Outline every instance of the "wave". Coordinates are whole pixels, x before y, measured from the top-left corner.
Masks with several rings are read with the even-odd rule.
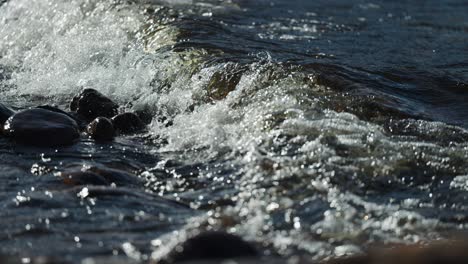
[[[16,0],[0,6],[0,64],[3,71],[0,76],[2,97],[17,108],[52,102],[65,107],[70,97],[83,87],[93,87],[131,109],[149,111],[154,119],[143,143],[146,153],[162,159],[151,166],[145,166],[140,175],[147,180],[147,190],[165,197],[174,197],[203,214],[192,219],[195,224],[173,227],[180,232],[204,226],[229,230],[259,244],[267,252],[269,248],[282,255],[308,254],[318,258],[341,254],[344,248],[355,254],[373,243],[411,243],[443,237],[448,232],[464,228],[465,222],[458,217],[467,213],[464,204],[466,184],[459,178],[468,174],[467,130],[456,125],[466,125],[466,116],[452,114],[465,109],[465,84],[455,77],[416,70],[381,69],[363,68],[342,63],[332,56],[312,56],[315,62],[303,60],[311,54],[295,55],[286,60],[280,54],[295,54],[291,50],[287,51],[276,42],[254,37],[249,33],[208,18],[219,13],[242,12],[245,3],[173,1],[169,4],[86,0]],[[168,229],[164,240],[180,239]],[[446,88],[441,95],[441,85]],[[354,30],[350,28],[338,33]]]

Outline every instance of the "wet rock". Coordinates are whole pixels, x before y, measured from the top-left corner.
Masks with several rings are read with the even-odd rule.
[[[73,144],[80,137],[78,124],[73,119],[66,115],[61,113],[39,108],[30,109],[19,112],[10,117],[4,124],[4,134],[21,143],[29,145],[46,147],[55,146],[60,146]]]
[[[407,136],[415,137],[421,140],[447,145],[451,143],[463,143],[468,141],[468,131],[462,128],[438,122],[432,122],[423,120],[407,119],[400,120],[390,119],[385,123],[384,127],[387,133],[394,135]]]
[[[107,166],[99,164],[97,165],[90,165],[90,166],[78,164],[79,165],[72,165],[66,168],[62,171],[57,174],[58,176],[62,178],[65,184],[70,185],[85,185],[108,186],[112,184],[115,184],[119,186],[134,186],[140,184],[140,179],[131,173],[126,171],[121,170],[107,167]]]
[[[98,185],[96,186],[102,185],[106,186],[112,184],[102,176],[97,173],[95,173],[91,171],[82,171],[77,169],[75,170],[69,170],[62,172],[61,171],[58,175],[62,178],[64,183],[68,185]]]
[[[120,133],[125,134],[134,133],[142,130],[145,128],[145,124],[143,122],[136,114],[132,113],[124,113],[116,116],[112,118],[112,121],[115,129]]]
[[[165,116],[159,116],[157,119],[158,122],[162,124],[166,127],[174,126],[173,125],[173,120],[172,120]]]
[[[46,105],[42,105],[35,108],[38,108],[43,109],[59,113],[66,115],[75,120],[79,126],[81,131],[82,130],[85,129],[87,124],[83,120],[78,117],[77,113],[71,112],[67,112],[60,109],[54,106]]]
[[[1,103],[0,104],[0,122],[2,126],[10,116],[11,117],[15,112],[7,106]]]
[[[65,260],[52,257],[41,257],[43,256],[37,257],[13,256],[0,256],[0,263],[5,264],[17,264],[21,263],[40,264],[66,264],[70,262],[65,261]]]
[[[359,96],[346,94],[344,95],[338,95],[328,98],[325,102],[323,106],[331,109],[337,112],[346,112],[354,114],[360,119],[365,121],[374,122],[378,124],[382,124],[389,118],[399,119],[412,118],[424,118],[415,113],[407,113],[399,109],[397,103],[381,98],[374,96]]]
[[[103,95],[99,92],[93,89],[84,89],[81,93],[73,98],[70,106],[70,110],[76,112],[88,120],[91,120],[100,116],[110,118],[118,114],[118,105],[108,98]]]
[[[211,78],[207,86],[207,94],[210,100],[220,100],[226,97],[230,92],[234,90],[240,81],[243,74],[246,70],[245,67],[241,66],[237,64],[228,63],[220,70],[214,73]]]
[[[112,122],[110,119],[103,117],[98,117],[90,123],[87,127],[87,134],[92,138],[99,141],[112,141],[115,136],[115,130]]]
[[[468,263],[468,245],[466,242],[456,241],[450,242],[440,242],[428,246],[414,245],[410,245],[398,246],[391,249],[375,249],[364,255],[350,257],[338,259],[323,263],[324,264],[391,264],[395,263],[404,264],[457,264]]]
[[[143,123],[147,125],[151,123],[153,118],[153,116],[149,110],[137,110],[135,113],[140,119]]]
[[[68,115],[72,117],[77,123],[79,127],[80,131],[85,131],[87,127],[88,123],[89,122],[84,119],[78,114],[74,112],[68,112]]]
[[[75,119],[76,118],[72,116],[68,113],[54,106],[48,105],[43,105],[35,107],[38,108],[47,110],[63,114],[68,116],[73,119]]]
[[[251,245],[241,238],[237,236],[222,232],[212,232],[214,231],[200,234],[189,239],[178,246],[177,245],[164,261],[168,263],[177,263],[189,261],[212,260],[234,259],[243,258],[250,258],[258,256],[257,250]]]

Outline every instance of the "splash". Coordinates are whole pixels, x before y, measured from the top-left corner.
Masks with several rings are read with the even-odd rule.
[[[155,244],[166,244],[160,241],[179,240],[192,229],[222,229],[239,234],[265,249],[287,256],[303,253],[319,258],[357,253],[374,243],[411,243],[444,237],[444,232],[465,229],[465,223],[457,218],[467,213],[459,197],[465,197],[468,153],[466,130],[439,122],[409,119],[359,104],[363,112],[379,115],[379,121],[369,120],[345,107],[356,103],[353,96],[323,84],[318,73],[301,66],[282,63],[269,53],[250,53],[240,59],[223,49],[190,42],[195,38],[192,34],[207,24],[210,30],[224,32],[222,26],[216,27],[205,21],[191,20],[190,14],[199,10],[173,9],[155,4],[149,6],[94,0],[77,0],[65,2],[56,0],[16,0],[0,6],[0,66],[10,74],[0,78],[3,96],[18,106],[53,102],[63,105],[82,87],[92,87],[111,97],[127,108],[148,110],[154,116],[148,135],[142,136],[148,154],[162,159],[159,163],[145,167],[140,176],[147,179],[147,190],[185,203],[204,214],[190,219],[191,224],[177,230],[165,230],[165,236],[154,238]],[[292,30],[302,38],[319,38],[315,18],[312,27],[300,27],[294,21]],[[272,23],[266,30],[276,41],[289,37],[281,32],[269,32],[279,26]],[[137,258],[141,257],[135,245],[129,242],[124,245],[124,252]],[[213,11],[242,10],[234,5],[220,5]],[[207,5],[197,5],[203,17],[212,17],[206,13]],[[119,157],[127,154],[118,149],[111,153]],[[169,1],[183,6],[187,1]],[[184,235],[176,236],[170,231],[176,231]],[[260,32],[260,39],[268,38]]]

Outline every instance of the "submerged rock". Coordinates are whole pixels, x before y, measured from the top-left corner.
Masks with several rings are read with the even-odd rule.
[[[136,114],[132,113],[124,113],[116,116],[112,118],[112,121],[114,125],[114,127],[118,132],[123,134],[134,133],[142,130],[145,128],[145,124],[142,121]]]
[[[221,100],[225,98],[228,94],[234,90],[239,83],[241,79],[243,74],[246,70],[246,67],[238,64],[228,63],[221,69],[213,74],[207,86],[207,94],[210,100]]]
[[[211,232],[202,233],[187,240],[174,248],[174,249],[167,257],[164,261],[168,263],[177,263],[190,261],[211,260],[236,259],[237,258],[250,258],[258,256],[258,252],[253,246],[237,236],[228,233],[211,231]]]
[[[76,112],[80,115],[89,120],[91,120],[100,116],[110,118],[118,114],[118,105],[108,98],[103,95],[99,92],[93,89],[84,89],[81,93],[73,98],[70,106],[70,110]]]
[[[107,141],[112,141],[115,136],[115,130],[112,122],[110,119],[103,117],[98,117],[90,123],[87,127],[87,134],[92,138],[96,140]]]
[[[21,143],[29,145],[48,147],[51,146],[60,146],[73,144],[80,136],[78,124],[70,117],[64,114],[57,112],[39,108],[30,109],[19,112],[10,117],[4,124],[4,134]]]
[[[126,171],[121,170],[108,167],[104,165],[96,165],[88,166],[79,164],[81,165],[73,165],[69,167],[58,173],[58,174],[63,180],[65,184],[72,185],[86,185],[107,186],[113,184],[120,186],[138,185],[141,181],[134,175]]]
[[[418,245],[409,245],[397,246],[391,249],[375,249],[364,255],[348,257],[332,260],[328,262],[324,262],[321,264],[391,264],[395,263],[404,264],[461,264],[468,263],[468,243],[465,241],[452,241],[450,242],[438,242],[428,246]]]
[[[15,112],[7,106],[1,103],[0,104],[0,123],[3,125],[6,121],[6,120],[12,116]]]
[[[5,264],[17,264],[21,263],[40,264],[66,264],[70,263],[70,262],[60,259],[53,257],[38,256],[34,257],[14,256],[6,256],[2,255],[1,257],[0,255],[0,263]],[[0,3],[1,5],[1,0]]]
[[[410,136],[415,137],[421,140],[437,143],[444,145],[452,143],[463,143],[468,141],[468,131],[460,127],[453,126],[438,122],[432,122],[423,120],[407,119],[400,120],[390,119],[384,125],[386,132],[392,135],[405,136]]]
[[[141,110],[139,110],[135,111],[135,113],[140,119],[143,123],[147,125],[151,123],[153,118],[153,116],[149,110],[145,109]]]

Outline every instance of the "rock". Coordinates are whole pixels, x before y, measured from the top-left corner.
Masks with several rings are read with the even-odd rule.
[[[112,122],[110,119],[103,117],[98,117],[90,123],[87,127],[87,132],[90,137],[96,140],[103,141],[112,141],[115,136],[115,130]]]
[[[72,117],[78,124],[79,127],[82,132],[86,130],[88,123],[88,121],[84,120],[78,113],[74,112],[68,112],[68,115]]]
[[[19,112],[10,117],[4,124],[4,134],[9,137],[17,141],[28,145],[48,147],[68,145],[72,144],[80,138],[79,128],[75,120],[66,115],[61,113],[39,108],[35,108]]]
[[[84,122],[84,120],[80,119],[77,114],[78,113],[72,112],[67,112],[60,109],[56,107],[48,105],[43,105],[35,107],[38,108],[45,109],[47,110],[60,113],[66,115],[75,120],[79,126],[80,128],[80,130],[84,130],[86,127],[87,123]]]
[[[234,259],[243,258],[249,258],[258,256],[258,252],[253,246],[246,242],[241,238],[237,236],[222,232],[209,231],[198,235],[188,239],[180,245],[176,246],[164,261],[168,263],[177,263],[189,261],[212,260]]]
[[[394,246],[390,248],[374,249],[366,254],[362,255],[341,258],[321,263],[324,264],[391,264],[395,263],[404,264],[461,264],[468,263],[468,245],[466,241],[444,241],[442,242],[437,242],[430,245],[408,245]]]
[[[41,264],[65,264],[70,263],[70,262],[60,259],[54,257],[34,256],[36,257],[19,256],[15,256],[1,255],[0,258],[0,263],[5,264],[16,264],[20,263]],[[1,6],[1,2],[0,0],[0,4]]]
[[[141,110],[139,110],[135,111],[135,113],[140,119],[143,123],[147,125],[151,123],[152,122],[153,116],[149,110],[145,109]]]
[[[134,133],[140,131],[145,128],[145,124],[142,121],[136,114],[132,113],[124,113],[116,116],[112,118],[112,121],[114,125],[114,128],[119,132],[123,134]]]
[[[221,100],[225,98],[230,92],[234,90],[239,83],[245,71],[247,70],[245,66],[240,66],[242,65],[231,63],[227,63],[221,70],[217,71],[212,75],[210,80],[207,86],[207,96],[209,97],[210,101],[215,100]]]
[[[63,180],[65,184],[72,185],[85,185],[108,186],[113,183],[119,186],[134,186],[140,184],[139,178],[128,172],[119,169],[111,168],[101,164],[98,164],[90,166],[79,164],[75,165],[72,165],[66,168],[58,174]]]
[[[5,105],[1,103],[0,104],[0,122],[2,126],[6,121],[9,118],[15,113],[14,111]]]
[[[73,119],[75,119],[76,118],[72,116],[68,113],[54,106],[48,105],[43,105],[35,107],[38,108],[47,110],[63,114],[68,116]]]
[[[171,120],[164,116],[161,116],[157,118],[158,122],[162,123],[162,125],[163,123],[165,127],[168,127],[173,126],[173,120]]]
[[[416,137],[420,140],[427,141],[444,145],[448,145],[451,143],[464,143],[468,141],[468,131],[460,127],[453,126],[440,122],[432,122],[423,120],[409,119],[396,120],[394,119],[389,119],[384,124],[384,128],[386,132],[392,135]]]
[[[118,114],[118,105],[108,98],[103,95],[99,92],[93,89],[84,89],[81,93],[73,98],[70,106],[70,110],[76,112],[85,118],[91,120],[100,116],[110,118]]]
[[[111,183],[102,176],[96,173],[87,170],[83,171],[79,169],[73,170],[67,170],[59,173],[58,175],[62,178],[64,183],[68,185],[94,185],[98,186],[103,185],[110,185]]]

